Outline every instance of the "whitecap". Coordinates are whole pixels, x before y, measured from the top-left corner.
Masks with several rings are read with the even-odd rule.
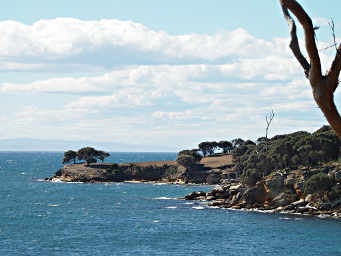
[[[193,205],[195,203],[191,202],[188,202],[184,203],[184,205]]]
[[[157,197],[152,199],[159,200],[175,200],[175,198],[163,197]]]
[[[316,217],[323,219],[330,217],[329,215],[325,214],[321,214]]]
[[[199,206],[195,206],[191,208],[199,210],[201,210],[205,209],[205,207]]]
[[[286,217],[282,217],[278,219],[282,220],[292,220],[292,218]]]
[[[155,223],[159,223],[161,221],[157,220],[152,221]]]
[[[176,209],[178,207],[174,206],[169,206],[164,208],[171,209]]]
[[[60,205],[56,204],[48,204],[49,207],[58,207]]]

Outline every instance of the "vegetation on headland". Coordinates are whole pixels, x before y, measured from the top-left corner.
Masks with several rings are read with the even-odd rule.
[[[263,137],[254,142],[249,140],[236,139],[231,141],[199,143],[198,149],[180,151],[176,160],[156,162],[116,164],[110,163],[94,163],[90,161],[85,164],[78,164],[66,165],[48,180],[58,179],[65,181],[98,182],[145,181],[178,183],[219,184],[219,187],[207,193],[201,192],[194,192],[184,198],[189,199],[197,199],[209,201],[211,205],[223,207],[270,210],[296,213],[319,214],[327,214],[341,217],[341,181],[340,142],[334,131],[329,126],[325,126],[313,133],[301,132],[275,136],[270,139]],[[74,154],[65,152],[65,156],[73,162]]]
[[[232,150],[234,164],[232,169],[238,178],[237,180],[227,179],[221,179],[219,187],[207,193],[201,192],[193,192],[184,198],[192,200],[205,200],[210,201],[209,205],[227,208],[246,209],[256,209],[289,213],[296,213],[314,215],[325,215],[341,218],[341,184],[340,141],[333,130],[329,126],[325,126],[311,134],[307,132],[297,132],[285,135],[279,135],[269,139],[261,138],[255,143],[247,141]]]
[[[85,161],[88,165],[91,163],[95,163],[99,160],[104,161],[104,159],[110,156],[110,154],[106,152],[99,150],[97,150],[91,147],[84,147],[77,151],[69,150],[64,153],[64,155],[63,164],[71,162],[72,160],[75,165],[77,159],[80,161]]]

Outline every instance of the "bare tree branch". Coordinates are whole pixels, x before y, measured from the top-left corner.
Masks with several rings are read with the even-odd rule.
[[[280,0],[282,8],[286,8],[290,10],[296,17],[302,26],[304,30],[305,40],[305,45],[310,61],[310,66],[311,66],[309,74],[309,80],[314,79],[312,80],[317,80],[322,77],[321,64],[319,55],[315,40],[315,32],[311,18],[308,15],[302,7],[297,1],[293,0]]]
[[[273,108],[270,113],[268,114],[270,115],[266,115],[266,124],[267,122],[266,130],[266,134],[265,138],[268,139],[268,130],[272,121],[273,121],[275,114]]]
[[[336,51],[338,51],[337,46],[335,32],[335,26],[334,21],[332,18],[330,22],[328,22],[328,23],[332,32],[333,40]]]
[[[331,89],[333,93],[334,93],[339,83],[339,77],[341,69],[341,44],[340,44],[337,50],[337,52],[335,57],[332,63],[331,67],[327,73],[327,78],[332,84]]]
[[[290,15],[287,8],[282,5],[282,9],[284,16],[287,21],[290,28],[291,40],[290,45],[289,45],[296,58],[303,68],[305,73],[306,77],[308,77],[310,68],[310,65],[306,59],[301,52],[298,39],[296,30],[296,26],[295,22],[291,16]]]
[[[313,91],[313,96],[315,101],[331,126],[335,131],[338,137],[341,139],[341,117],[334,103],[334,93],[339,83],[339,78],[341,67],[341,43],[338,49],[335,58],[326,76],[322,76],[321,65],[320,59],[316,44],[314,28],[311,19],[299,3],[295,0],[279,0],[286,19],[289,23],[293,21],[289,14],[288,10],[294,14],[304,29],[305,43],[306,48],[310,61],[310,69],[307,78],[308,78]],[[291,36],[293,39],[293,29],[291,25]],[[335,43],[335,32],[333,30],[334,43]],[[298,37],[294,28],[294,36]],[[300,63],[302,65],[301,60],[296,57]],[[299,49],[296,45],[296,51]],[[333,25],[330,27],[333,29]]]

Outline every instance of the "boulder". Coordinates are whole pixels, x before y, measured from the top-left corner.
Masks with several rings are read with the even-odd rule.
[[[296,183],[296,175],[294,174],[289,174],[285,180],[284,182],[285,186],[291,187],[295,185],[294,184]]]
[[[269,198],[274,198],[281,193],[284,189],[284,178],[282,175],[278,174],[272,176],[270,176],[265,180],[265,184],[267,189]]]
[[[208,201],[216,200],[217,198],[214,196],[207,196],[206,199]]]
[[[306,205],[306,203],[305,199],[301,199],[297,201],[296,201],[290,204],[296,207],[300,207]]]
[[[206,193],[202,191],[198,191],[200,192],[193,192],[189,194],[184,197],[186,200],[195,200],[199,198],[197,197],[206,196]]]
[[[206,179],[206,183],[210,185],[218,184],[221,178],[221,176],[220,175],[215,173],[212,173],[208,175]]]
[[[244,192],[243,197],[245,200],[247,204],[251,205],[257,203],[264,203],[268,198],[268,194],[266,190],[263,182],[259,182],[253,187],[248,189]]]
[[[282,192],[276,196],[271,202],[271,206],[272,205],[275,207],[286,206],[290,204],[290,203],[295,204],[294,199],[295,201],[297,198],[298,197],[294,194]],[[293,201],[294,203],[292,203]],[[303,201],[304,203],[304,200]]]

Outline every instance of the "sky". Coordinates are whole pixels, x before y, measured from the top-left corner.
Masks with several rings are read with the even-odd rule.
[[[288,47],[289,31],[277,1],[256,1],[188,0],[184,1],[130,0],[121,1],[115,0],[80,1],[4,0],[0,12],[0,140],[19,138],[34,138],[42,140],[83,140],[140,145],[149,145],[157,151],[161,144],[176,150],[196,147],[200,142],[210,140],[230,140],[238,137],[254,140],[265,135],[265,117],[273,109],[276,116],[270,128],[270,136],[302,130],[313,131],[327,123],[314,103],[308,82]],[[338,12],[341,8],[341,1],[329,0],[327,5],[319,1],[305,0],[300,2],[320,28],[317,32],[318,48],[322,49],[333,43],[328,21],[333,18],[338,42],[341,41],[341,18]],[[328,69],[335,54],[335,48],[320,51],[324,72]],[[337,90],[336,101],[337,106],[341,99]]]

